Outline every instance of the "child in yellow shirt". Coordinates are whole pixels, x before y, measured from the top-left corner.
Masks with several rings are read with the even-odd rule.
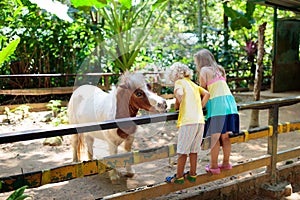
[[[178,129],[177,156],[177,172],[175,175],[166,177],[166,181],[169,183],[173,183],[184,184],[184,178],[187,178],[191,182],[196,182],[197,157],[199,152],[201,148],[201,145],[204,127],[204,118],[202,109],[206,104],[210,96],[207,90],[197,85],[191,80],[193,72],[188,66],[178,62],[173,64],[170,68],[169,73],[169,78],[174,84],[174,93],[176,100],[175,105],[175,109],[178,110],[179,108],[179,114],[177,124]],[[184,173],[185,165],[189,155],[190,167],[190,171]]]

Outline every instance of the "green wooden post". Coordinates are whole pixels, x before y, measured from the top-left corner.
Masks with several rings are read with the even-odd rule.
[[[267,168],[267,172],[270,173],[271,177],[271,185],[276,184],[277,180],[276,170],[277,158],[278,131],[278,117],[279,107],[278,105],[271,106],[273,107],[269,109],[269,119],[268,123],[273,127],[273,132],[272,136],[269,136],[268,139],[268,154],[272,155],[271,156],[271,163]]]

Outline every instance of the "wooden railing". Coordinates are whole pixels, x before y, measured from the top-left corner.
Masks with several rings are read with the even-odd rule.
[[[36,88],[31,88],[9,89],[0,90],[0,95],[41,95],[64,94],[71,94],[76,87],[72,86],[54,87],[50,85],[49,87],[40,87],[39,80],[42,78],[46,79],[52,78],[65,79],[66,81],[71,78],[74,79],[79,76],[86,77],[99,77],[99,82],[98,86],[104,90],[110,90],[111,86],[109,79],[113,76],[119,76],[119,74],[109,73],[86,73],[84,74],[26,74],[4,75],[0,75],[0,79],[22,79],[29,78],[33,81],[37,82]],[[252,89],[248,87],[242,87],[241,82],[249,83],[249,77],[245,77],[240,75],[240,73],[244,74],[244,71],[250,71],[247,69],[229,69],[225,71],[235,74],[233,76],[227,78],[229,85],[233,85],[235,86],[230,88],[233,92],[248,91]],[[162,93],[162,88],[172,87],[172,85],[161,82],[159,79],[158,82],[155,82],[154,87],[157,93],[163,95],[167,98],[172,98],[172,95],[169,95]],[[146,75],[154,74],[158,75],[161,73],[143,73]],[[263,77],[266,78],[271,78],[269,77]]]
[[[278,134],[291,131],[300,130],[300,121],[278,124],[278,113],[280,107],[292,105],[300,102],[300,96],[294,97],[272,99],[254,102],[244,103],[238,105],[238,110],[253,109],[269,109],[269,126],[243,131],[236,135],[230,135],[230,139],[232,143],[242,142],[263,137],[268,137],[268,151],[266,155],[242,164],[234,165],[232,170],[223,172],[219,175],[213,176],[206,174],[199,174],[196,183],[186,183],[183,185],[177,185],[162,183],[144,187],[129,191],[123,192],[105,197],[105,199],[142,199],[143,195],[149,198],[155,197],[212,181],[244,172],[262,167],[267,166],[267,173],[269,174],[271,183],[276,183],[277,179],[277,173],[276,164],[281,161],[298,157],[300,153],[300,146],[283,152],[277,152]],[[147,162],[168,157],[175,156],[176,149],[176,145],[170,145],[157,148],[141,150],[129,153],[106,157],[102,159],[67,165],[41,171],[0,178],[0,191],[3,192],[13,190],[23,185],[27,185],[30,187],[38,187],[45,184],[63,181],[93,174],[103,173],[112,168]],[[169,113],[114,120],[99,123],[71,125],[63,129],[40,130],[16,132],[3,134],[0,134],[0,144],[13,142],[30,140],[56,136],[60,136],[86,132],[90,131],[110,129],[125,125],[133,122],[138,125],[174,120],[178,118],[178,112],[173,113]]]

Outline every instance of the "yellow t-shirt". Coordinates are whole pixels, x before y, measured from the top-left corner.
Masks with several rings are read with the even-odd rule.
[[[177,127],[179,127],[183,125],[192,124],[197,124],[199,123],[204,124],[204,118],[202,109],[201,98],[201,90],[204,89],[197,85],[188,78],[184,78],[184,79],[177,80],[175,83],[174,91],[176,91],[176,89],[182,89],[183,93],[182,101],[181,101],[179,109],[179,114],[177,123]]]

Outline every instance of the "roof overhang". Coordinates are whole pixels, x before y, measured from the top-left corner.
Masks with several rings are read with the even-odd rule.
[[[263,5],[268,6],[276,7],[280,9],[292,11],[299,13],[300,13],[300,0],[250,0],[250,2],[251,2]]]

